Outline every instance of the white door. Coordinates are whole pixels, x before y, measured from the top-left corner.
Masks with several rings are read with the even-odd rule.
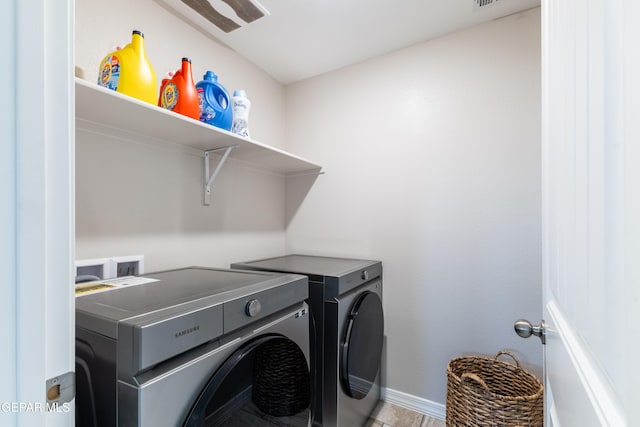
[[[543,313],[547,328],[545,352],[545,409],[547,426],[579,427],[600,426],[640,426],[639,350],[640,334],[640,12],[637,0],[542,0],[543,212]]]
[[[72,378],[63,374],[74,371],[74,307],[73,290],[74,230],[74,173],[73,0],[3,0],[0,16],[0,48],[3,58],[0,73],[2,101],[0,105],[0,272],[2,276],[0,284],[0,426],[72,426],[74,422],[74,405],[63,402],[74,393]]]

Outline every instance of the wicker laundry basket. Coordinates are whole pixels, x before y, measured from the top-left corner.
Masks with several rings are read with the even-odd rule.
[[[543,427],[543,385],[535,376],[523,369],[515,356],[507,351],[500,351],[492,358],[470,356],[455,358],[450,361],[447,372],[446,427]],[[502,355],[508,355],[514,360],[515,365],[498,359]]]

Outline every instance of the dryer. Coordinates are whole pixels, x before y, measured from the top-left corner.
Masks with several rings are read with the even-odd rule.
[[[309,304],[312,315],[311,344],[312,386],[312,414],[314,426],[345,427],[360,426],[366,424],[371,413],[380,400],[380,361],[384,338],[384,316],[382,304],[382,264],[378,261],[299,255],[285,256],[231,264],[231,268],[258,271],[266,271],[301,274],[309,278]]]
[[[294,369],[289,364],[272,376],[278,379],[285,377],[288,381],[288,391],[293,390],[301,411],[299,415],[288,417],[291,425],[307,426],[309,421],[308,409],[310,390],[309,367],[309,327],[307,278],[301,275],[235,271],[194,267],[144,275],[156,282],[129,286],[78,297],[76,301],[77,421],[80,426],[128,426],[163,427],[221,425],[251,399],[259,373],[256,368],[258,358],[277,348],[287,347],[289,361],[295,361]],[[280,353],[263,365],[270,369],[279,367]],[[235,425],[256,424],[251,421],[241,421]],[[261,420],[259,425],[269,425]]]

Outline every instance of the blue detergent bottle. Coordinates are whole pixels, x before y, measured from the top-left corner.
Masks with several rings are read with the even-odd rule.
[[[202,80],[196,84],[196,89],[199,97],[200,107],[200,121],[227,130],[231,129],[233,118],[233,114],[229,96],[226,90],[217,80],[218,76],[213,71],[207,71],[204,75]]]

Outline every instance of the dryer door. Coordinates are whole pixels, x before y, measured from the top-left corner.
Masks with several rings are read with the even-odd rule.
[[[383,345],[384,321],[382,303],[378,294],[367,291],[357,297],[351,309],[342,346],[341,357],[341,379],[346,393],[353,398],[360,399],[366,397],[374,383],[380,366],[380,359]]]

